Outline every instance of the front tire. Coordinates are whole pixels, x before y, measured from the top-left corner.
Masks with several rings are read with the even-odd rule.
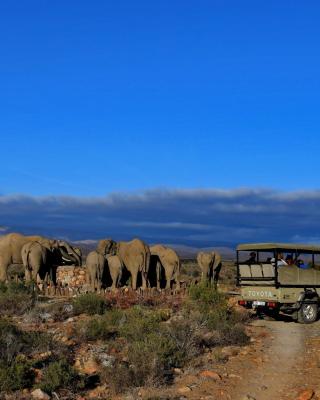
[[[300,308],[298,311],[298,322],[301,323],[308,324],[312,323],[316,321],[318,316],[318,304],[314,303],[302,303]]]

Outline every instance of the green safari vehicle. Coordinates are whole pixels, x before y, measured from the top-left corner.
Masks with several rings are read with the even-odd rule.
[[[279,312],[290,315],[301,323],[311,323],[317,320],[320,301],[320,273],[315,262],[320,254],[320,246],[316,246],[297,244],[271,243],[256,243],[252,244],[241,244],[237,246],[237,284],[241,289],[241,297],[238,303],[247,308],[252,308],[265,315],[276,316]]]

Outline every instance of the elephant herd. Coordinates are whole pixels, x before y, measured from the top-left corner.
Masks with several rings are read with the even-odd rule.
[[[86,260],[86,269],[87,281],[93,291],[100,290],[102,286],[110,286],[114,289],[126,282],[129,276],[131,277],[131,287],[136,290],[139,285],[143,289],[150,287],[164,288],[169,289],[174,281],[177,289],[180,285],[180,276],[181,262],[176,252],[171,248],[161,245],[149,246],[138,238],[127,242],[116,242],[111,239],[104,239],[99,241],[96,249],[88,254]],[[55,271],[57,266],[65,264],[78,266],[82,265],[82,255],[80,249],[71,245],[63,240],[55,240],[37,236],[26,236],[16,233],[12,233],[0,237],[0,281],[8,281],[8,269],[11,264],[22,264],[24,268],[26,281],[55,282]],[[198,264],[202,272],[202,280],[212,282],[216,284],[221,267],[221,256],[215,252],[199,252],[197,258]]]
[[[28,281],[36,281],[39,277],[41,281],[48,280],[54,281],[54,277],[55,267],[62,264],[77,265],[81,265],[82,255],[80,249],[72,246],[64,240],[56,240],[45,238],[41,236],[26,236],[16,233],[11,233],[0,237],[0,282],[6,282],[8,279],[8,267],[13,264],[24,265],[25,279]]]

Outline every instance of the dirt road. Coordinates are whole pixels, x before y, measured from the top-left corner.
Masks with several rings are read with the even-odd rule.
[[[298,399],[302,392],[307,391],[314,392],[312,399],[316,399],[320,392],[320,322],[310,325],[304,325],[296,323],[289,319],[286,321],[267,321],[261,320],[253,322],[252,328],[257,331],[261,330],[266,332],[266,336],[261,343],[261,347],[256,349],[258,353],[258,358],[248,358],[243,360],[243,368],[241,380],[235,389],[237,389],[232,391],[231,398],[235,400],[240,400],[251,397],[257,400],[280,399],[278,400]]]

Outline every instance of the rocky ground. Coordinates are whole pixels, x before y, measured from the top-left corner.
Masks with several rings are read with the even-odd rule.
[[[250,343],[245,346],[230,346],[213,348],[198,356],[188,368],[175,370],[174,380],[170,386],[158,388],[146,387],[134,389],[129,393],[120,396],[110,395],[106,385],[101,385],[77,397],[78,400],[89,399],[138,399],[153,400],[168,399],[213,400],[217,399],[236,400],[265,400],[270,399],[289,400],[301,400],[320,399],[320,337],[319,332],[320,322],[310,325],[297,324],[288,317],[281,320],[271,321],[252,319],[247,325],[247,332],[250,337]],[[82,315],[69,318],[62,322],[55,322],[44,314],[43,318],[48,320],[41,324],[41,329],[49,333],[62,343],[75,351],[75,368],[80,372],[90,376],[95,374],[99,367],[99,363],[106,365],[112,364],[112,355],[106,356],[106,350],[101,343],[84,343],[79,346],[74,346],[74,330],[80,321],[88,317]],[[17,318],[16,323],[24,329],[31,330],[38,329],[39,325]],[[24,399],[30,398],[49,399],[47,395],[38,391],[31,393],[25,390]],[[47,357],[48,353],[41,356]],[[52,398],[60,398],[56,395]]]

